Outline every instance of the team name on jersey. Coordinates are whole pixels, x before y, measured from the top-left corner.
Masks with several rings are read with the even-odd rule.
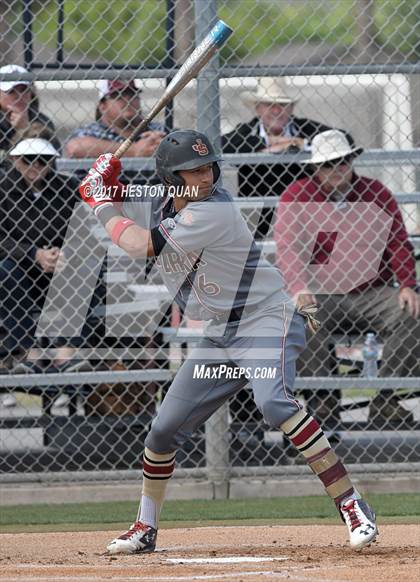
[[[166,273],[188,273],[197,271],[200,266],[206,266],[207,262],[193,253],[183,254],[182,255],[175,252],[163,252],[157,258],[156,265]]]

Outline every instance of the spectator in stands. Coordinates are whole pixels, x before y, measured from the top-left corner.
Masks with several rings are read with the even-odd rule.
[[[94,122],[76,129],[70,136],[65,146],[66,155],[73,158],[96,157],[105,152],[114,153],[122,143],[141,122],[142,118],[140,99],[141,89],[137,88],[135,81],[111,80],[102,80],[98,82],[99,100],[96,110],[96,118]],[[156,122],[151,122],[146,131],[142,133],[139,140],[132,144],[124,156],[141,157],[151,157],[165,134],[161,125]]]
[[[255,110],[255,116],[250,121],[237,125],[234,130],[222,136],[222,148],[224,153],[295,153],[309,150],[311,141],[315,135],[330,128],[318,122],[294,116],[293,111],[297,100],[282,80],[268,77],[260,80],[257,90],[242,92],[241,96],[244,102]],[[241,165],[238,170],[238,187],[240,196],[255,196],[262,197],[280,195],[287,186],[294,181],[303,177],[307,171],[307,167],[297,163],[280,163],[276,164]],[[255,234],[256,238],[263,238],[268,232],[274,213],[274,209],[263,209]]]
[[[20,359],[28,358],[18,366],[27,366],[27,370],[39,371],[36,352],[32,351],[36,326],[34,311],[41,311],[54,270],[63,268],[69,259],[61,249],[73,208],[78,201],[78,182],[74,178],[59,174],[55,168],[55,161],[60,153],[49,141],[39,138],[31,138],[19,142],[10,152],[10,162],[4,165],[0,174],[0,194],[2,202],[0,209],[0,278],[1,286],[0,323],[4,336],[0,356],[3,363],[3,372],[13,369]],[[53,362],[61,371],[70,364],[68,348],[63,347]],[[79,237],[88,236],[88,232],[82,230]],[[77,243],[75,257],[78,250],[82,243]]]
[[[353,168],[353,159],[363,151],[348,140],[343,132],[333,130],[319,133],[313,140],[310,163],[314,174],[291,184],[281,196],[275,228],[278,266],[284,274],[291,294],[301,303],[318,303],[321,329],[309,339],[307,348],[297,363],[302,376],[327,376],[331,374],[331,333],[374,331],[384,343],[380,377],[397,376],[420,376],[420,300],[416,280],[414,252],[398,206],[390,191],[380,181],[358,175]],[[386,389],[375,395],[370,406],[370,419],[379,427],[391,422],[406,422],[412,420],[412,413],[401,406],[394,391]],[[338,417],[338,399],[323,390],[309,396],[309,405],[328,425],[328,421],[336,422]],[[315,295],[320,286],[318,265],[334,265],[337,254],[336,240],[347,228],[346,237],[340,239],[348,246],[338,259],[338,266],[323,283],[332,289],[348,287],[346,292],[333,291]],[[381,221],[372,228],[373,219],[377,220],[380,208],[390,217],[389,231],[384,232],[385,249],[378,248]],[[358,207],[356,219],[348,214],[357,202],[370,202],[369,206]],[[367,275],[363,284],[354,284],[355,278],[364,271]],[[378,254],[377,270],[373,265],[375,247]],[[361,242],[364,248],[362,254],[357,250]],[[289,203],[312,203],[297,206]],[[330,212],[334,212],[333,225]]]
[[[29,81],[0,81],[0,149],[6,154],[22,139],[39,137],[51,141],[56,149],[60,150],[60,144],[55,135],[55,128],[53,122],[45,115],[39,111],[39,100],[34,85]],[[17,65],[7,65],[0,68],[0,73],[5,74],[17,73],[22,74],[29,73],[26,69]]]

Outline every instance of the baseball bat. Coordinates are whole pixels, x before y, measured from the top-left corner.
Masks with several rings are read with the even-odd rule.
[[[151,110],[144,118],[138,126],[116,151],[115,156],[119,159],[127,150],[139,137],[151,121],[165,106],[174,97],[192,80],[234,31],[220,19],[216,24],[202,41],[191,54],[176,74],[165,90],[163,94]]]

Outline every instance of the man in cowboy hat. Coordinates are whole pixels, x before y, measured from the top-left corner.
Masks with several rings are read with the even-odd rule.
[[[330,128],[318,122],[294,116],[294,107],[298,99],[294,92],[280,79],[267,77],[260,79],[257,90],[242,92],[241,97],[245,104],[254,109],[256,115],[249,122],[241,123],[232,131],[222,137],[222,148],[224,153],[272,153],[295,152],[309,149],[310,143],[315,135]],[[277,164],[241,165],[238,171],[239,196],[266,196],[279,195],[292,182],[306,175],[307,168],[297,163],[288,164],[281,163]],[[256,237],[261,238],[267,234],[273,215],[272,209],[265,209],[257,228]]]
[[[417,287],[414,251],[396,201],[389,190],[378,180],[360,176],[353,170],[353,161],[363,150],[355,145],[342,131],[330,130],[319,134],[313,139],[311,157],[312,175],[291,184],[282,195],[278,209],[274,235],[276,240],[278,265],[285,276],[289,290],[299,305],[318,303],[322,328],[308,340],[307,348],[298,362],[298,371],[305,376],[327,376],[331,374],[330,355],[331,335],[335,332],[360,332],[375,331],[384,343],[380,376],[420,376],[420,298]],[[402,407],[392,390],[383,390],[373,400],[370,407],[370,420],[381,427],[390,422],[405,423],[412,420],[412,413]],[[338,394],[319,391],[309,395],[309,406],[320,414],[326,423],[338,421]],[[400,286],[394,286],[395,279]]]

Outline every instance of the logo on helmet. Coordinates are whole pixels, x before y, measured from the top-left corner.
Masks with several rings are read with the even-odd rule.
[[[192,148],[195,151],[201,156],[207,155],[209,152],[207,145],[205,143],[204,144],[200,138],[198,138]]]

